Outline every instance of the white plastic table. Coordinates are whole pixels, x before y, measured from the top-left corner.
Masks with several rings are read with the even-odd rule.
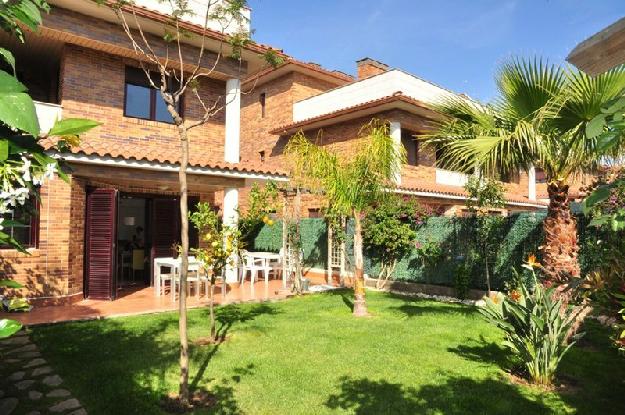
[[[264,268],[267,270],[270,268],[270,262],[273,260],[280,260],[281,257],[279,253],[269,252],[257,252],[247,251],[247,255],[255,259],[261,260]],[[285,283],[286,276],[283,274],[283,279]],[[264,271],[267,272],[269,271]]]
[[[174,288],[173,283],[173,279],[178,275],[181,263],[181,258],[166,257],[154,258],[154,277],[155,295],[160,297],[161,293],[161,288],[162,280],[161,267],[165,266],[171,268],[171,273],[166,275],[168,275],[167,279],[172,280],[172,291]],[[199,266],[199,262],[195,258],[191,256],[188,258],[189,266]],[[172,294],[175,299],[175,294],[172,292]]]

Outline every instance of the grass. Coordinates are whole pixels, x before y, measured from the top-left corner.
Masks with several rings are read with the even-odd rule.
[[[190,379],[193,388],[207,388],[219,398],[219,406],[203,413],[238,414],[316,414],[339,413],[365,414],[462,414],[625,413],[625,360],[609,347],[609,332],[593,323],[587,325],[587,336],[582,346],[573,348],[562,364],[562,376],[576,387],[567,392],[546,392],[511,383],[505,371],[510,365],[498,331],[484,322],[472,307],[440,303],[377,293],[367,295],[372,318],[356,319],[350,315],[350,292],[337,292],[292,299],[277,303],[233,305],[218,309],[221,331],[229,337],[223,345],[192,346]],[[90,414],[161,414],[159,403],[162,396],[177,389],[177,316],[173,313],[47,326],[33,329],[33,338],[49,361]],[[208,328],[206,310],[191,310],[190,315],[190,336],[192,340],[206,335]]]

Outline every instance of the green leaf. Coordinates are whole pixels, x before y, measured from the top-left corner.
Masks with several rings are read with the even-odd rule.
[[[0,338],[5,338],[10,336],[14,334],[19,331],[23,327],[20,323],[14,320],[8,319],[0,319]]]
[[[9,141],[6,139],[0,139],[0,161],[3,162],[8,158],[9,154]]]
[[[27,91],[26,86],[20,82],[12,75],[4,71],[0,71],[0,93],[6,93],[23,92]]]
[[[6,49],[2,48],[0,48],[0,57],[4,58],[5,62],[7,62],[11,67],[13,71],[13,72],[15,76],[15,59],[12,53]]]
[[[90,130],[102,124],[100,123],[89,119],[75,118],[66,118],[68,119],[57,120],[53,127],[49,132],[48,135],[53,136],[57,136],[78,135]]]
[[[0,120],[8,126],[12,128],[24,131],[35,136],[39,135],[40,129],[34,103],[28,94],[24,93],[0,93]]]
[[[24,288],[24,286],[15,281],[6,279],[4,280],[0,280],[0,287],[11,288],[17,289],[20,288]]]
[[[592,192],[582,203],[583,210],[586,215],[592,207],[597,204],[605,200],[609,197],[611,193],[609,187],[599,187]]]
[[[40,24],[42,20],[41,15],[39,10],[35,4],[28,0],[22,0],[14,7],[14,11],[15,17],[33,31],[37,31]]]
[[[586,136],[589,138],[595,138],[603,132],[605,125],[606,114],[600,114],[596,116],[590,121],[586,125]]]

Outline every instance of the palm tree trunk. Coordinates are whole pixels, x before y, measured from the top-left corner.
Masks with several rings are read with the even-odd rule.
[[[361,211],[354,210],[353,212],[355,225],[354,240],[354,257],[355,261],[354,284],[354,296],[353,315],[359,317],[367,316],[368,314],[365,295],[364,276],[363,244],[362,237]]]
[[[571,279],[580,277],[580,270],[578,260],[578,252],[577,227],[576,220],[570,210],[568,196],[569,186],[562,181],[550,182],[547,189],[550,201],[547,216],[543,225],[545,241],[542,247],[544,272],[548,281],[555,284],[567,284]]]

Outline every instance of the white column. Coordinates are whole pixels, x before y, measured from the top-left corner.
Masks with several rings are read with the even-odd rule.
[[[237,226],[238,222],[238,188],[224,188],[223,207],[223,220],[224,226]],[[236,282],[238,278],[238,268],[235,260],[235,266],[227,265],[225,274],[226,280],[229,283]],[[232,258],[236,260],[238,258]]]
[[[401,126],[400,122],[392,121],[390,123],[390,135],[397,149],[400,150],[402,145],[401,140]],[[396,163],[396,168],[394,180],[395,184],[400,185],[401,183],[401,163],[398,159]]]
[[[231,163],[238,163],[240,159],[240,125],[241,119],[240,115],[241,99],[241,83],[239,79],[229,79],[226,83],[226,96],[225,119],[225,132],[224,161]]]
[[[536,194],[536,173],[535,168],[532,164],[528,170],[528,199],[531,200],[536,200],[537,195]]]

